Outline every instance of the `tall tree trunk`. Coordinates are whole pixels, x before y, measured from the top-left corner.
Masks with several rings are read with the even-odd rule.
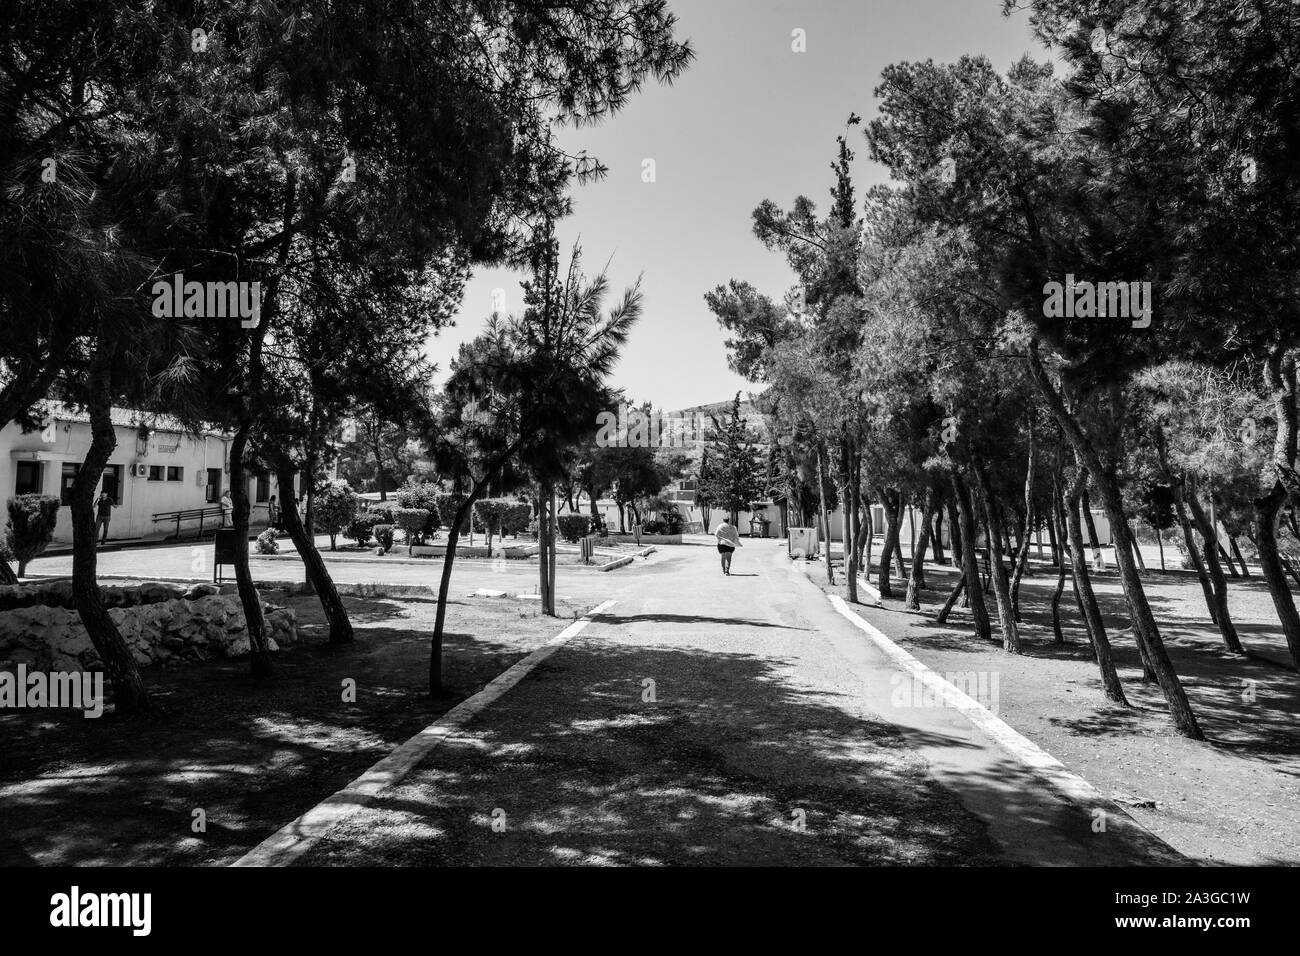
[[[1100,543],[1091,507],[1091,503],[1087,488],[1085,487],[1082,498],[1082,514],[1088,534],[1088,539],[1092,554],[1094,563],[1100,566],[1102,559]]]
[[[544,602],[544,613],[552,617],[556,617],[556,597],[555,592],[556,568],[557,512],[554,498],[550,493],[550,487],[548,484],[548,513],[547,536],[548,540],[547,561],[547,588]]]
[[[539,549],[538,554],[538,593],[542,610],[545,614],[550,580],[550,566],[549,553],[552,546],[549,534],[549,526],[550,516],[545,482],[539,482],[537,504]]]
[[[965,590],[971,611],[977,637],[986,641],[993,641],[991,627],[982,591],[979,585],[980,580],[973,509],[969,493],[959,473],[954,471],[951,476],[958,522],[964,578],[967,584]]]
[[[492,481],[496,478],[503,463],[517,452],[521,441],[515,441],[489,463],[481,480],[472,482],[469,493],[458,508],[454,520],[450,525],[439,588],[438,604],[435,619],[435,625],[432,637],[429,670],[429,695],[435,698],[443,694],[443,669],[442,654],[446,609],[453,566],[461,528],[474,506]],[[541,525],[539,520],[539,538]]]
[[[1147,573],[1147,569],[1140,545],[1135,534],[1133,541],[1133,549],[1134,557],[1138,565],[1140,572]]]
[[[1236,535],[1229,535],[1228,539],[1231,549],[1233,555],[1240,567],[1242,576],[1247,579],[1251,578],[1251,574],[1239,546],[1238,540]]]
[[[822,523],[822,532],[824,536],[825,560],[827,580],[828,585],[835,585],[830,535],[829,514],[827,504],[827,493],[828,489],[825,474],[826,469],[823,462],[826,452],[824,445],[819,439],[817,446],[817,470],[820,514]]]
[[[889,574],[893,561],[900,533],[898,516],[901,510],[901,493],[892,489],[883,489],[881,495],[886,517],[885,539],[883,544],[878,575],[878,589],[882,597],[893,597],[893,592]]]
[[[931,519],[942,503],[938,490],[932,487],[927,489],[920,537],[912,558],[912,566],[905,598],[905,607],[911,610],[920,610],[919,592],[924,585],[923,565],[931,534]]]
[[[72,493],[73,545],[72,594],[78,615],[112,683],[116,714],[125,715],[149,711],[152,707],[140,670],[118,627],[108,614],[96,577],[97,549],[94,508],[95,492],[107,462],[116,446],[116,432],[110,417],[110,376],[104,359],[97,355],[92,372],[92,398],[88,407],[92,439],[91,445],[74,481]]]
[[[901,528],[907,505],[905,495],[900,491],[898,498],[899,502],[895,522],[899,532],[895,535],[894,547],[900,585],[905,582],[907,574],[907,567],[901,546]]]
[[[946,564],[942,541],[943,523],[943,508],[941,504],[934,512],[931,542],[933,562],[938,565]],[[936,492],[942,498],[942,490],[938,488]]]
[[[1031,414],[1028,431],[1028,452],[1026,478],[1024,490],[1024,511],[1021,537],[1010,590],[1013,619],[1017,622],[1021,621],[1019,598],[1020,584],[1028,566],[1031,532],[1035,523],[1033,496],[1037,465],[1037,445],[1033,429],[1033,420]]]
[[[1063,464],[1061,450],[1058,444],[1055,466],[1052,479],[1052,505],[1050,514],[1046,516],[1052,545],[1053,556],[1056,557],[1057,528],[1063,520],[1062,494]],[[1051,618],[1055,645],[1061,645],[1065,643],[1060,617],[1060,604],[1067,574],[1064,559],[1056,561],[1058,576],[1051,602]],[[1064,537],[1064,530],[1062,526],[1060,537]]]
[[[846,582],[846,598],[849,603],[858,603],[857,571],[854,550],[856,513],[852,503],[852,494],[849,487],[850,483],[846,481],[842,485],[841,500],[843,504],[844,518],[842,531]]]
[[[867,507],[865,511],[865,517],[864,550],[862,564],[864,575],[869,581],[870,575],[870,568],[874,543],[874,520],[871,507]]]
[[[250,642],[250,675],[256,678],[268,677],[274,672],[265,631],[265,622],[261,597],[252,578],[249,563],[249,528],[250,506],[244,457],[249,437],[249,425],[242,422],[235,433],[230,446],[230,474],[235,546],[233,562],[240,601]]]
[[[996,504],[994,492],[982,463],[977,460],[972,463],[971,470],[986,517],[989,533],[991,570],[996,598],[1004,650],[1017,654],[1022,653],[1018,630],[1012,605],[1008,575],[1004,562],[1004,549],[1002,517]]]
[[[1220,563],[1217,544],[1214,539],[1212,528],[1201,504],[1195,488],[1189,484],[1186,499],[1196,525],[1201,535],[1204,556],[1212,587],[1212,597],[1214,604],[1214,618],[1220,630],[1225,646],[1230,652],[1240,654],[1244,652],[1230,614],[1227,591],[1227,583]]]
[[[1212,623],[1218,625],[1218,606],[1212,585],[1199,549],[1196,542],[1186,505],[1183,480],[1179,478],[1171,481],[1171,485],[1175,507],[1175,512],[1183,537],[1185,551],[1199,581]]]
[[[1290,492],[1294,504],[1300,501],[1291,487],[1283,481],[1294,466],[1297,449],[1296,359],[1289,351],[1289,343],[1281,343],[1271,349],[1264,370],[1265,382],[1274,405],[1277,422],[1277,432],[1270,464],[1273,475],[1273,482],[1268,492],[1254,500],[1256,540],[1261,568],[1270,592],[1294,665],[1300,670],[1300,617],[1288,584],[1276,537],[1277,518]]]
[[[951,611],[959,596],[964,590],[966,580],[964,574],[958,578],[958,580],[936,617],[936,624],[942,625],[946,623]]]
[[[1072,564],[1075,586],[1092,648],[1103,682],[1104,693],[1107,699],[1124,706],[1128,705],[1117,671],[1101,614],[1091,583],[1084,551],[1080,506],[1087,478],[1084,468],[1078,467],[1061,515],[1066,526],[1063,530],[1063,538],[1068,537],[1068,551]]]
[[[283,513],[283,525],[303,561],[307,578],[312,582],[329,626],[329,644],[336,645],[351,643],[354,639],[354,631],[345,607],[323,559],[306,530],[295,508],[284,508]],[[278,488],[292,487],[296,474],[293,464],[285,455],[279,453],[276,457],[276,471]]]
[[[1061,550],[1061,543],[1058,538],[1057,531],[1057,522],[1054,518],[1047,523],[1049,542],[1049,547],[1054,565],[1063,565],[1064,559]]]
[[[1048,378],[1039,358],[1037,339],[1031,339],[1027,353],[1030,372],[1045,401],[1096,483],[1110,523],[1123,587],[1133,621],[1135,636],[1141,649],[1145,644],[1145,650],[1167,703],[1175,726],[1181,734],[1195,740],[1204,739],[1185,692],[1169,658],[1132,557],[1132,541],[1119,488],[1113,477],[1104,472],[1100,456]]]

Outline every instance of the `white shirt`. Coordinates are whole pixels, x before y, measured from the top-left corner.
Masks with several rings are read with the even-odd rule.
[[[729,524],[723,524],[716,529],[715,535],[719,544],[724,544],[734,547],[741,547],[740,543],[738,533],[735,527]]]

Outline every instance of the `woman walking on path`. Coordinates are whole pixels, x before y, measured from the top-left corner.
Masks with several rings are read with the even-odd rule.
[[[721,563],[724,574],[729,576],[732,557],[735,548],[741,547],[739,536],[734,526],[729,523],[727,518],[723,517],[722,521],[715,531],[718,549],[721,557]]]

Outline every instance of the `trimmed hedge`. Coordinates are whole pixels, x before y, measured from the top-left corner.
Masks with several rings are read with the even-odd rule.
[[[566,542],[575,543],[588,533],[590,522],[589,516],[576,514],[561,514],[556,519],[559,532]]]

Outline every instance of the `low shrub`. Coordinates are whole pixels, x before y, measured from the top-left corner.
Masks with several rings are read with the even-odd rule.
[[[372,536],[374,527],[379,524],[393,522],[385,522],[383,516],[372,512],[367,512],[358,516],[348,527],[345,534],[348,539],[354,541],[358,546],[366,547]]]
[[[55,528],[61,503],[58,497],[35,494],[26,494],[7,500],[8,522],[4,536],[6,549],[18,562],[18,577],[25,576],[27,564],[42,553],[51,541]]]
[[[576,514],[564,514],[557,517],[557,524],[559,533],[566,542],[575,543],[588,532],[590,522],[588,516]]]
[[[371,506],[368,510],[367,514],[374,515],[377,519],[376,523],[395,524],[392,506],[387,504],[378,504]]]
[[[449,528],[466,496],[458,493],[440,493],[437,497],[436,508],[442,524]],[[462,534],[469,533],[471,516],[468,511],[459,529]]]
[[[502,508],[501,517],[501,534],[515,536],[526,532],[532,519],[532,506],[525,502],[509,502]]]
[[[430,528],[432,513],[423,508],[399,508],[394,510],[395,524],[406,533],[406,544],[423,544],[426,535],[432,532]]]
[[[327,483],[318,489],[313,507],[313,520],[316,530],[329,534],[331,551],[336,550],[336,536],[348,529],[356,517],[360,500],[359,495],[343,480],[335,480]]]
[[[386,553],[392,549],[394,542],[394,526],[391,524],[377,524],[372,528],[372,532],[380,548]]]

